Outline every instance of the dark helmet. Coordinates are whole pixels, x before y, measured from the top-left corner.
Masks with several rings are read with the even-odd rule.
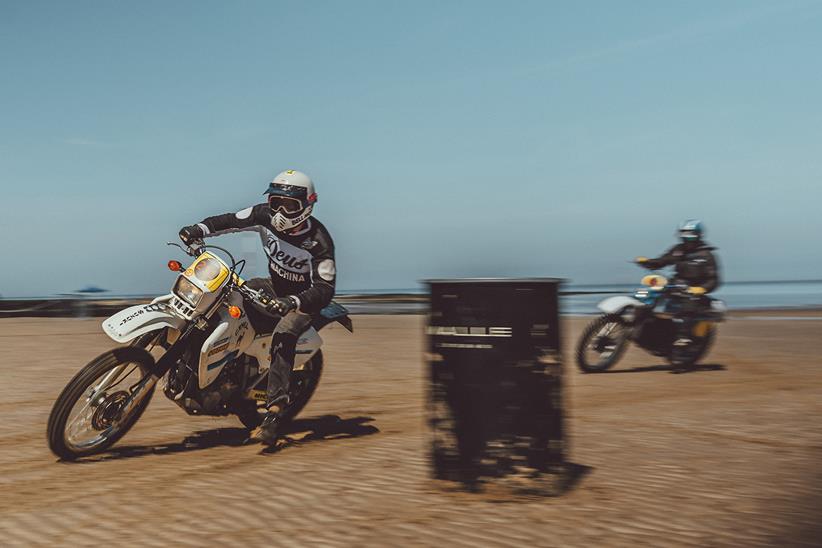
[[[686,243],[700,242],[704,235],[705,229],[702,221],[695,219],[690,219],[680,223],[678,230],[678,234],[681,240]]]

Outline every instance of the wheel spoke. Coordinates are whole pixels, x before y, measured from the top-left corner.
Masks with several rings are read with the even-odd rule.
[[[103,443],[112,435],[118,431],[120,426],[127,417],[119,416],[119,409],[124,400],[128,398],[129,391],[112,391],[111,389],[129,378],[135,370],[139,370],[139,365],[127,362],[116,366],[103,374],[97,379],[90,383],[85,397],[76,401],[75,408],[70,411],[64,431],[64,437],[67,444],[71,447],[79,449],[87,449]],[[143,377],[141,372],[136,382]]]
[[[108,373],[104,376],[102,381],[93,388],[93,394],[97,395],[96,394],[107,389],[111,387],[113,382],[117,380],[121,373],[126,369],[129,364],[125,363],[114,368]],[[126,376],[132,372],[130,371],[128,372]]]
[[[68,430],[72,437],[81,432],[81,428],[84,422],[89,421],[89,423],[93,415],[94,409],[88,409],[86,412],[84,407],[84,412],[82,412],[75,417],[68,426]]]
[[[619,321],[609,320],[599,320],[599,324],[592,327],[586,343],[581,349],[583,353],[580,357],[592,370],[603,370],[609,367],[620,351],[625,342],[626,333],[623,326]]]

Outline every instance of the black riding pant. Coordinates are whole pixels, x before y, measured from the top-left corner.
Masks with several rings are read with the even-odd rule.
[[[312,320],[311,316],[297,311],[292,311],[287,314],[279,321],[273,333],[271,345],[271,365],[268,378],[267,399],[267,406],[276,404],[282,406],[289,403],[289,385],[292,368],[293,369],[298,338],[310,325]]]
[[[674,314],[673,320],[677,327],[677,338],[685,338],[692,339],[693,335],[692,331],[697,318],[707,310],[710,306],[710,300],[705,296],[700,296],[684,294],[679,294],[672,297],[667,308]]]
[[[276,405],[283,406],[289,403],[289,384],[296,353],[296,346],[300,335],[308,329],[312,322],[312,316],[298,311],[291,311],[278,321],[273,331],[271,345],[271,366],[269,370],[267,393],[267,406]],[[256,290],[262,290],[272,296],[276,296],[270,279],[260,278],[255,278],[247,281],[249,287]],[[271,321],[276,321],[273,317]]]

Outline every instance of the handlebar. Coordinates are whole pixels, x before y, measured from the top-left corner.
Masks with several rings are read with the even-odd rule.
[[[272,300],[273,296],[268,295],[262,291],[256,291],[243,285],[234,284],[234,288],[244,297],[249,301],[251,305],[268,315],[273,316],[277,316],[268,307]],[[266,300],[264,302],[261,298],[265,296]]]
[[[259,292],[258,292],[243,285],[234,284],[236,285],[234,286],[239,293],[245,297],[255,302],[255,303],[259,303]]]
[[[222,247],[214,245],[207,245],[201,240],[196,240],[186,247],[175,242],[167,242],[167,245],[180,248],[183,252],[192,257],[197,257],[203,253],[206,249],[215,249],[221,251],[227,255],[231,261],[230,272],[232,274],[237,274],[237,266],[246,264],[244,259],[237,261],[229,251]]]
[[[167,242],[167,245],[176,247],[182,250],[186,254],[192,257],[196,257],[199,256],[199,247],[195,248],[192,246],[185,247],[179,243],[173,242]]]
[[[206,249],[215,249],[221,251],[227,255],[231,262],[229,277],[229,284],[254,305],[263,310],[267,310],[267,303],[262,300],[263,293],[236,283],[236,278],[239,274],[236,267],[240,266],[240,273],[245,263],[244,259],[237,261],[231,253],[225,248],[213,245],[206,245],[201,239],[193,241],[188,247],[175,242],[167,242],[167,245],[178,247],[185,253],[191,257],[199,257]]]

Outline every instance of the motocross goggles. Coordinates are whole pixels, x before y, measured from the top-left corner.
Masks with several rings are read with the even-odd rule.
[[[308,191],[305,187],[290,185],[271,183],[265,193],[268,194],[268,203],[272,213],[276,213],[280,211],[286,214],[294,214],[299,212],[316,202],[317,198],[316,193],[308,195]]]
[[[304,209],[304,205],[299,199],[282,196],[270,195],[268,201],[269,207],[272,213],[280,211],[287,214],[294,214]]]

